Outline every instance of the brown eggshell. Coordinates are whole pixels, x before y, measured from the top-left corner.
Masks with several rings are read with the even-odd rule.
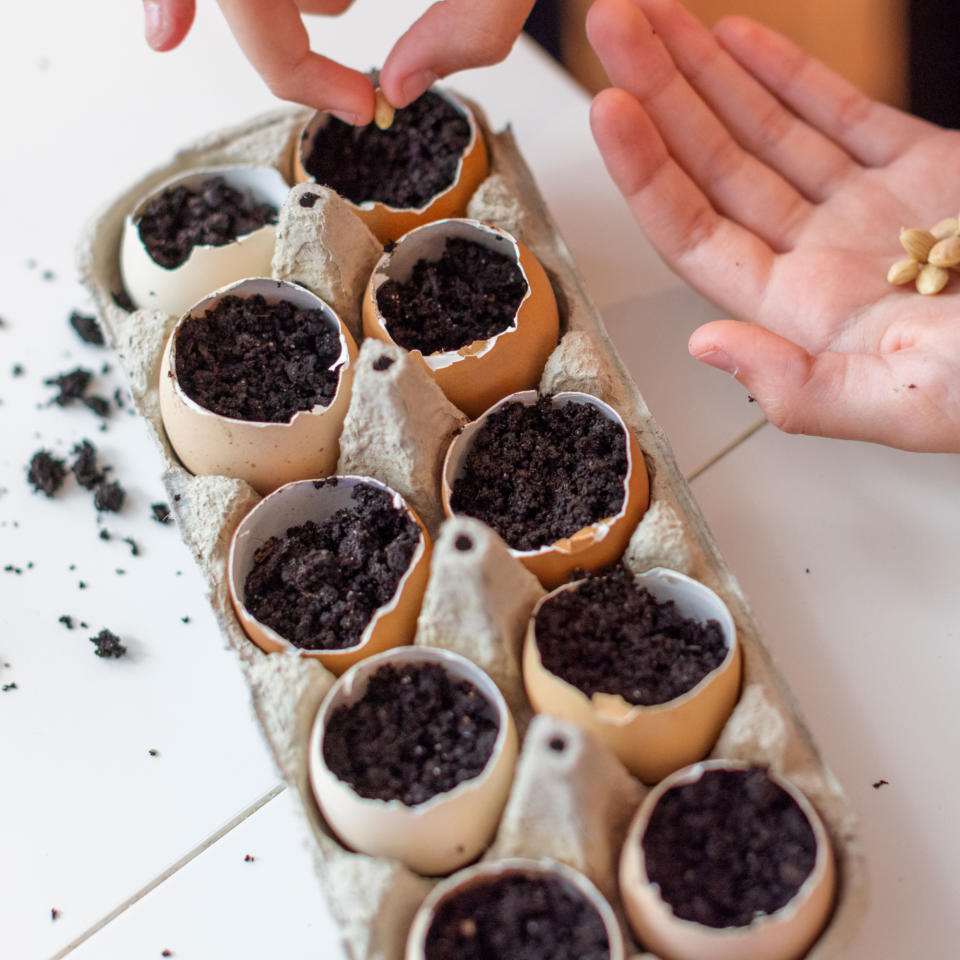
[[[197,303],[181,318],[168,340],[161,363],[159,394],[162,421],[171,444],[186,468],[196,474],[229,476],[245,480],[263,495],[284,484],[298,479],[327,476],[336,469],[341,428],[349,405],[357,348],[350,332],[328,305],[303,287],[267,278],[251,278],[221,289]],[[302,309],[320,309],[339,330],[341,353],[334,367],[341,371],[335,395],[329,405],[296,412],[289,421],[281,423],[242,420],[221,415],[207,409],[188,396],[179,383],[176,368],[177,337],[191,317],[202,316],[226,296],[251,296],[261,293],[269,303],[286,299]]]
[[[758,917],[747,926],[715,928],[677,917],[647,876],[642,846],[642,840],[653,810],[660,797],[672,787],[697,781],[706,771],[719,769],[740,770],[749,767],[749,763],[714,759],[683,768],[664,780],[650,792],[635,815],[623,848],[620,865],[620,883],[621,895],[632,927],[646,948],[665,960],[796,960],[804,954],[819,934],[829,916],[836,889],[835,859],[826,829],[810,801],[787,780],[768,770],[768,776],[794,799],[810,822],[818,846],[813,869],[793,898],[776,912]]]
[[[418,873],[431,876],[446,874],[477,858],[493,837],[512,782],[518,750],[518,738],[513,718],[496,684],[478,666],[458,654],[439,648],[401,647],[364,660],[345,673],[326,696],[317,715],[311,737],[308,762],[312,791],[327,823],[346,845],[368,855],[396,858]],[[412,663],[438,663],[454,676],[471,682],[496,709],[500,728],[487,763],[477,775],[413,807],[399,801],[363,797],[331,770],[324,761],[323,740],[327,722],[333,711],[361,699],[373,674],[384,664],[400,666]]]
[[[276,224],[267,224],[226,244],[217,246],[206,244],[195,246],[184,263],[174,268],[167,268],[154,261],[140,237],[139,222],[146,204],[164,191],[177,186],[195,187],[211,177],[223,177],[229,185],[260,202],[267,202],[279,208],[289,192],[288,184],[281,174],[273,167],[249,167],[223,166],[193,170],[166,181],[142,198],[124,222],[120,258],[124,287],[137,307],[154,309],[178,316],[212,291],[245,278],[269,274],[275,244]]]
[[[553,394],[553,403],[582,403],[592,405],[620,426],[626,438],[627,448],[627,472],[624,480],[625,496],[620,512],[581,529],[569,536],[535,550],[526,551],[510,548],[512,554],[537,576],[547,589],[552,589],[564,582],[574,569],[592,570],[610,565],[619,559],[649,503],[649,481],[642,453],[635,439],[618,413],[611,407],[591,394],[570,391]],[[474,437],[488,416],[504,404],[515,402],[531,405],[537,402],[539,396],[536,390],[519,392],[504,398],[464,428],[449,447],[444,462],[442,478],[442,493],[444,510],[448,516],[454,515],[451,504],[454,481],[460,475]]]
[[[232,538],[228,562],[228,583],[233,606],[244,630],[254,643],[266,652],[296,652],[303,657],[318,659],[327,669],[338,675],[358,661],[388,649],[412,642],[422,599],[428,579],[431,544],[429,535],[419,518],[398,493],[371,477],[341,476],[322,480],[306,480],[287,484],[263,499],[240,523]],[[296,647],[272,628],[256,619],[244,606],[244,583],[253,566],[255,552],[270,538],[283,535],[289,527],[301,525],[309,520],[321,523],[339,509],[350,506],[353,487],[363,483],[389,492],[397,509],[406,511],[421,529],[421,539],[409,566],[390,601],[375,612],[356,645],[339,650],[303,650]]]
[[[475,341],[456,350],[440,351],[424,356],[428,369],[449,400],[470,417],[477,417],[494,403],[511,393],[537,387],[547,358],[556,346],[559,335],[559,321],[556,300],[547,275],[532,251],[500,228],[469,219],[446,219],[422,226],[403,236],[390,251],[384,253],[372,274],[363,298],[363,335],[390,343],[394,342],[377,304],[377,291],[386,280],[408,281],[417,260],[439,260],[448,238],[459,238],[480,244],[509,257],[518,264],[527,282],[528,289],[509,327],[491,338]]]
[[[487,175],[489,167],[488,155],[484,139],[473,113],[462,100],[450,92],[436,89],[432,91],[448,101],[467,118],[470,128],[470,138],[456,169],[453,180],[449,187],[436,194],[422,207],[397,208],[374,200],[359,204],[346,200],[382,244],[396,239],[422,224],[438,219],[460,216],[465,212],[469,199]],[[294,179],[299,183],[314,179],[305,171],[304,160],[310,155],[317,132],[329,122],[330,114],[319,111],[310,118],[301,132],[298,149],[294,158]]]
[[[541,607],[562,591],[578,589],[584,581],[563,584],[538,602],[529,620],[523,652],[523,672],[526,691],[535,711],[565,718],[591,731],[615,753],[632,774],[651,784],[677,769],[704,757],[718,737],[737,699],[741,673],[741,653],[732,616],[720,597],[707,587],[678,572],[658,567],[636,576],[637,584],[647,589],[660,602],[673,601],[680,615],[700,621],[718,620],[725,636],[728,650],[723,662],[683,695],[664,703],[648,706],[631,704],[618,695],[597,693],[590,697],[543,666],[536,638],[536,617]]]
[[[483,862],[459,871],[440,883],[432,890],[416,913],[407,938],[404,960],[425,960],[425,951],[428,934],[438,911],[445,902],[475,887],[484,885],[514,874],[533,878],[555,877],[570,884],[597,910],[606,931],[609,944],[609,960],[626,960],[626,950],[620,925],[610,904],[587,877],[562,862],[549,859],[508,858]]]

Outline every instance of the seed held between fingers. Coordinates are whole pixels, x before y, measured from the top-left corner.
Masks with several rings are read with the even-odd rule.
[[[376,95],[374,117],[374,121],[377,127],[382,130],[387,130],[392,124],[395,113],[395,109],[389,102],[379,86],[376,90]]]

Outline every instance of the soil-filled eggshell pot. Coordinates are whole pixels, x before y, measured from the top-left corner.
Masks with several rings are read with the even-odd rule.
[[[465,427],[449,447],[443,465],[442,492],[444,510],[448,515],[465,514],[487,522],[503,537],[511,551],[549,590],[559,585],[576,569],[592,570],[611,565],[620,558],[649,502],[649,480],[641,450],[621,417],[612,407],[590,394],[563,391],[543,398],[534,390],[509,395]],[[552,447],[540,460],[528,456],[529,443],[519,441],[517,456],[507,465],[505,449],[496,442],[483,472],[470,472],[473,455],[494,433],[481,434],[493,426],[521,436],[508,421],[527,418],[522,408],[533,408],[551,421],[563,417],[573,425],[550,428],[570,430],[549,440]],[[489,510],[463,505],[466,490],[483,495],[487,487],[496,501],[492,508],[510,510],[523,519],[508,524],[490,516]],[[600,483],[607,495],[592,497],[585,512],[574,513],[567,496],[573,488]],[[516,530],[525,525],[546,523],[545,511],[550,513],[549,531],[534,538],[539,545],[527,546]],[[552,414],[549,408],[569,407],[573,409]],[[571,471],[582,472],[575,480],[566,475]]]
[[[263,499],[239,524],[231,542],[227,572],[231,599],[243,630],[265,652],[294,652],[317,659],[336,675],[368,656],[412,642],[429,572],[431,542],[425,527],[399,494],[370,477],[343,476],[289,483]],[[384,601],[371,611],[343,608],[350,600],[349,567],[360,568],[362,577],[368,567],[390,567],[394,577],[383,584]],[[371,515],[384,533],[380,543],[371,544],[378,553],[358,558],[352,554],[371,536]],[[284,611],[271,609],[267,584],[285,605]],[[271,560],[278,566],[274,572],[262,568]],[[279,577],[286,592],[266,577]],[[253,583],[257,592],[256,605],[252,599]],[[269,624],[282,623],[282,630]]]
[[[735,761],[713,760],[680,769],[657,785],[640,806],[628,832],[620,862],[620,890],[630,923],[645,948],[665,960],[796,960],[807,952],[824,926],[832,908],[836,887],[836,863],[827,832],[811,802],[791,782],[767,769]],[[771,910],[760,905],[760,897],[770,900]]]
[[[297,182],[313,180],[331,187],[345,198],[371,231],[382,243],[394,240],[418,226],[429,221],[462,215],[472,194],[487,176],[489,161],[484,139],[473,112],[463,101],[448,91],[429,90],[411,105],[396,111],[391,126],[383,131],[373,123],[358,129],[322,111],[313,115],[302,130],[294,162],[294,176]]]
[[[223,166],[193,170],[166,181],[140,200],[124,222],[119,262],[124,286],[135,306],[154,309],[178,316],[212,291],[245,278],[269,275],[275,242],[277,215],[290,187],[275,168]]]
[[[313,726],[308,755],[309,775],[314,796],[327,824],[346,845],[365,854],[398,859],[417,873],[433,876],[448,873],[476,859],[491,841],[512,782],[518,747],[514,720],[497,686],[479,667],[460,655],[438,648],[405,647],[391,650],[357,664],[340,678],[324,699]]]
[[[537,386],[548,357],[557,344],[559,329],[557,302],[546,273],[531,251],[505,231],[473,219],[446,219],[413,229],[383,255],[371,276],[363,301],[363,335],[420,351],[432,375],[450,401],[473,418],[507,395]]]
[[[626,953],[621,929],[611,906],[588,878],[559,860],[512,858],[484,862],[460,871],[435,886],[416,913],[406,942],[405,960],[513,960],[521,956],[527,960],[625,960]]]
[[[224,288],[203,299],[183,315],[169,338],[161,362],[159,393],[162,422],[173,449],[186,468],[196,474],[228,476],[246,480],[262,495],[297,479],[324,477],[334,472],[339,453],[339,437],[349,404],[357,349],[351,334],[329,305],[309,291],[294,284],[265,278],[250,278]],[[261,379],[289,382],[292,375],[288,370],[306,365],[302,378],[305,395],[313,397],[300,409],[286,409],[271,420],[248,417],[211,402],[195,389],[189,391],[184,384],[184,366],[204,363],[194,376],[208,385],[228,370],[238,389],[248,400],[252,389],[235,354],[239,338],[223,328],[218,344],[231,353],[228,361],[219,356],[217,343],[190,358],[184,350],[185,332],[190,324],[213,323],[218,311],[248,300],[264,313],[278,304],[295,317],[309,316],[316,324],[317,335],[327,346],[326,362],[319,363],[301,350],[283,355],[275,337],[258,350],[255,341],[247,352],[250,361],[261,366]],[[303,337],[303,326],[289,332],[292,344]],[[321,400],[313,384],[324,392]],[[264,365],[269,355],[273,367]],[[269,381],[260,386],[269,389]]]
[[[733,619],[724,602],[708,587],[678,572],[657,567],[635,577],[621,567],[616,574],[562,585],[538,602],[528,624],[523,655],[524,683],[534,710],[568,719],[591,731],[617,755],[632,774],[651,784],[675,770],[704,757],[718,737],[736,701],[740,685],[741,655]],[[626,617],[622,628],[610,622]]]

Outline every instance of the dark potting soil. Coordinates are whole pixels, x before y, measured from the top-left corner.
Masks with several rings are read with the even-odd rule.
[[[470,681],[451,676],[441,664],[429,663],[397,665],[385,664],[374,673],[361,700],[331,712],[324,735],[323,755],[328,768],[363,797],[387,800],[396,799],[412,807],[479,775],[491,756],[500,726],[495,707]]]
[[[623,506],[628,449],[623,429],[591,405],[580,403],[553,404],[548,396],[531,405],[508,403],[489,416],[475,436],[462,474],[454,483],[451,501],[454,512],[475,517],[488,524],[515,550],[533,550],[567,536],[604,518],[616,515]]]
[[[80,338],[87,343],[101,346],[105,344],[104,334],[95,316],[82,314],[74,310],[69,316],[69,323]]]
[[[173,269],[186,261],[194,247],[200,245],[223,246],[267,224],[277,222],[278,208],[268,203],[259,203],[243,192],[233,187],[221,175],[204,180],[197,188],[181,185],[165,190],[146,204],[137,224],[140,237],[152,259],[166,269]]]
[[[64,461],[53,456],[49,451],[40,450],[33,454],[28,469],[28,480],[36,490],[41,491],[49,497],[53,496],[61,486],[66,475],[66,467]]]
[[[115,482],[100,482],[96,487],[94,493],[94,505],[99,512],[120,512],[125,498],[125,491],[119,483]]]
[[[95,653],[98,657],[105,658],[120,658],[126,654],[127,648],[122,644],[117,636],[107,629],[102,629],[98,635],[90,638],[90,642],[95,644]]]
[[[470,127],[463,113],[438,94],[428,91],[408,106],[396,111],[390,128],[381,131],[374,123],[358,128],[331,116],[325,126],[316,133],[310,152],[304,162],[305,171],[317,182],[328,186],[352,202],[378,201],[394,207],[421,207],[437,194],[450,187],[454,181],[459,161],[470,139]]]
[[[405,513],[395,509],[390,494],[373,486],[358,485],[352,493],[352,506],[337,511],[321,523],[309,521],[267,541],[255,554],[253,567],[244,584],[244,604],[251,614],[301,649],[342,649],[356,645],[375,611],[390,600],[409,565],[421,537],[418,525]]]
[[[562,591],[541,606],[536,618],[536,637],[544,667],[590,696],[597,692],[621,695],[629,703],[640,705],[660,704],[686,693],[723,662],[727,651],[722,629],[716,619],[703,623],[680,615],[673,601],[659,602],[647,589],[640,587],[627,569],[620,565],[607,575],[587,578],[578,588]]]
[[[103,482],[105,478],[104,471],[100,469],[97,462],[96,449],[89,440],[84,439],[73,447],[74,460],[71,465],[71,470],[79,485],[88,490],[93,489]]]
[[[220,415],[250,421],[287,423],[297,411],[330,405],[339,381],[339,369],[331,370],[341,351],[339,331],[320,309],[301,309],[284,300],[269,304],[260,294],[247,297],[227,296],[205,314],[185,321],[176,341],[175,368],[181,387],[194,401]]]
[[[661,894],[677,916],[716,928],[748,925],[756,916],[773,912],[785,905],[796,893],[814,867],[817,845],[811,825],[795,801],[769,778],[764,767],[755,766],[743,771],[708,771],[696,782],[667,790],[655,808],[642,841],[649,879],[660,886]]]
[[[610,952],[609,940],[600,914],[573,885],[561,878],[510,874],[469,888],[441,904],[427,934],[425,946],[425,960],[608,960]]]
[[[440,351],[456,350],[477,340],[485,340],[507,329],[513,321],[528,286],[520,268],[510,257],[478,243],[460,238],[449,238],[439,261],[417,260],[408,282],[387,280],[377,290],[377,304],[393,340],[407,350],[418,350],[425,355]]]
[[[43,380],[45,385],[58,387],[59,392],[53,401],[60,406],[65,406],[83,397],[92,379],[93,375],[91,371],[81,368],[77,368],[72,371]]]

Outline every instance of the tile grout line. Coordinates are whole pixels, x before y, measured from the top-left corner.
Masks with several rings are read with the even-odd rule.
[[[285,784],[279,783],[264,795],[236,815],[214,833],[189,851],[160,874],[141,888],[52,956],[49,960],[61,960],[140,900],[225,836],[231,831],[287,789]]]
[[[686,483],[690,484],[720,460],[759,431],[764,426],[769,422],[763,418],[731,441],[699,467],[686,476]]]

